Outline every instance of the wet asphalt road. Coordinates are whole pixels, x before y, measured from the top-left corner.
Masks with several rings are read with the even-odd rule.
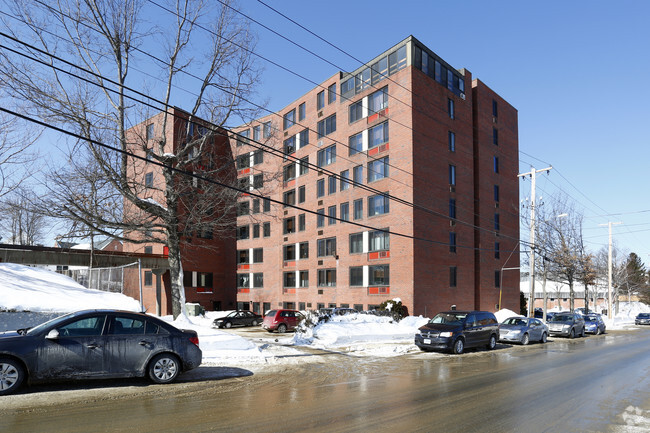
[[[571,340],[556,338],[545,345],[535,344],[526,347],[499,345],[495,351],[478,350],[459,356],[431,353],[417,353],[390,358],[357,358],[344,353],[305,350],[306,361],[298,363],[287,362],[264,368],[228,367],[203,367],[184,376],[181,383],[166,386],[150,385],[144,380],[41,385],[27,388],[19,395],[0,398],[0,432],[28,432],[267,432],[313,431],[318,432],[383,431],[418,432],[650,432],[650,328],[632,331],[616,331],[603,335]]]

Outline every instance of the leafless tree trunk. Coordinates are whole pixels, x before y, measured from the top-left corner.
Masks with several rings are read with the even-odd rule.
[[[48,3],[15,1],[12,10],[24,23],[9,23],[16,37],[15,48],[30,55],[22,57],[4,52],[0,61],[0,80],[8,83],[16,100],[22,102],[25,114],[74,132],[81,137],[74,144],[70,160],[83,151],[89,152],[110,193],[100,212],[93,199],[78,195],[77,189],[62,187],[64,217],[79,221],[94,233],[115,237],[126,242],[145,243],[158,242],[168,246],[174,317],[185,311],[181,248],[187,233],[209,228],[217,235],[233,236],[237,193],[206,181],[200,195],[195,180],[183,173],[191,172],[228,185],[237,185],[232,155],[213,155],[217,141],[223,144],[223,128],[229,121],[239,124],[257,114],[243,101],[253,93],[259,71],[250,53],[256,43],[247,26],[231,9],[214,2],[195,0],[162,1],[164,9],[143,0],[60,0]],[[145,185],[146,164],[128,153],[147,156],[156,167],[156,185]],[[142,122],[155,115],[160,134],[147,138]],[[109,144],[125,153],[115,153],[100,146],[98,142]],[[72,172],[83,171],[82,164],[67,164]],[[174,104],[187,106],[185,112],[170,107]],[[151,101],[137,93],[146,88]],[[31,57],[40,59],[47,67],[34,63]],[[71,63],[65,63],[52,56],[60,56]],[[68,75],[63,71],[69,71],[83,79]]]
[[[23,190],[15,190],[11,195],[5,196],[5,200],[0,205],[0,230],[8,235],[6,242],[17,245],[28,245],[33,246],[43,241],[44,235],[45,216],[31,207],[31,204],[24,194]]]

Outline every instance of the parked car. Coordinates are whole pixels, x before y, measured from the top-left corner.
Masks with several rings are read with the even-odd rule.
[[[585,333],[591,333],[597,335],[601,334],[606,332],[606,326],[603,320],[601,315],[596,313],[590,313],[583,316],[585,323]]]
[[[447,350],[457,354],[463,353],[465,348],[483,346],[490,350],[495,348],[499,333],[498,323],[493,313],[481,311],[449,311],[439,313],[434,317],[415,334],[415,343],[422,351],[439,350]]]
[[[212,326],[220,328],[230,328],[233,326],[256,326],[262,323],[263,317],[260,315],[251,311],[238,310],[228,313],[226,316],[218,318],[214,320]]]
[[[635,325],[650,325],[650,313],[640,313],[636,316],[635,321]]]
[[[303,318],[302,314],[299,311],[286,309],[270,310],[265,317],[264,316],[262,327],[270,332],[277,330],[280,334],[291,330],[294,330]]]
[[[556,314],[550,319],[548,321],[549,331],[549,335],[553,336],[557,335],[572,338],[579,336],[585,337],[585,322],[581,314],[570,312],[562,312]]]
[[[538,341],[542,343],[546,343],[548,334],[548,326],[540,320],[536,318],[516,317],[511,317],[502,322],[499,326],[499,340],[506,342],[515,342],[526,346],[530,341]]]
[[[202,353],[199,347],[198,335],[195,331],[181,330],[155,317],[140,313],[114,310],[85,310],[61,316],[35,327],[0,333],[0,395],[15,392],[24,381],[37,382],[53,379],[116,378],[139,376],[146,377],[157,383],[169,383],[175,380],[179,373],[200,366]]]
[[[336,315],[341,316],[352,314],[356,314],[360,313],[355,309],[346,307],[340,307],[338,308],[323,308],[319,310],[319,319],[318,317],[319,322],[327,322],[331,317]]]

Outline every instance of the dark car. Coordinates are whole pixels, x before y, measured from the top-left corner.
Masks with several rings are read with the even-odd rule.
[[[530,341],[538,341],[542,343],[546,343],[548,334],[548,326],[536,318],[516,317],[512,317],[503,321],[499,327],[499,340],[507,342],[515,342],[526,346]]]
[[[636,316],[635,321],[635,325],[650,325],[650,313],[640,313]]]
[[[0,333],[0,395],[12,393],[18,389],[23,381],[36,382],[58,379],[147,377],[155,383],[169,383],[175,380],[179,373],[200,366],[202,353],[198,345],[198,336],[195,331],[181,330],[157,318],[141,313],[113,310],[87,310],[64,315],[35,327]]]
[[[415,343],[422,351],[439,350],[447,350],[459,355],[466,348],[484,346],[490,350],[495,348],[499,333],[498,323],[493,313],[481,311],[449,311],[439,313],[425,325],[419,328],[419,332],[415,336]]]
[[[585,337],[585,322],[581,314],[570,312],[561,312],[556,314],[550,319],[548,321],[549,331],[549,335],[553,336],[555,335],[573,338],[577,336]]]
[[[597,335],[601,334],[606,332],[606,326],[603,320],[601,315],[596,313],[590,313],[583,316],[585,323],[585,333],[591,333]]]
[[[214,320],[212,326],[220,328],[230,328],[233,326],[256,326],[262,323],[263,319],[262,316],[251,311],[238,310],[228,313],[226,316],[218,318]]]
[[[302,314],[299,311],[286,309],[270,310],[264,318],[262,326],[265,329],[270,332],[277,330],[280,334],[291,330],[294,330],[303,318]]]
[[[323,308],[319,310],[319,322],[326,322],[334,316],[343,316],[352,314],[356,314],[360,313],[355,309],[346,307],[341,307],[337,308]]]

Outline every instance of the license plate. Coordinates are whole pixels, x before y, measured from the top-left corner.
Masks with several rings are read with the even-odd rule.
[[[423,343],[426,344],[431,344],[431,339],[423,339]]]

